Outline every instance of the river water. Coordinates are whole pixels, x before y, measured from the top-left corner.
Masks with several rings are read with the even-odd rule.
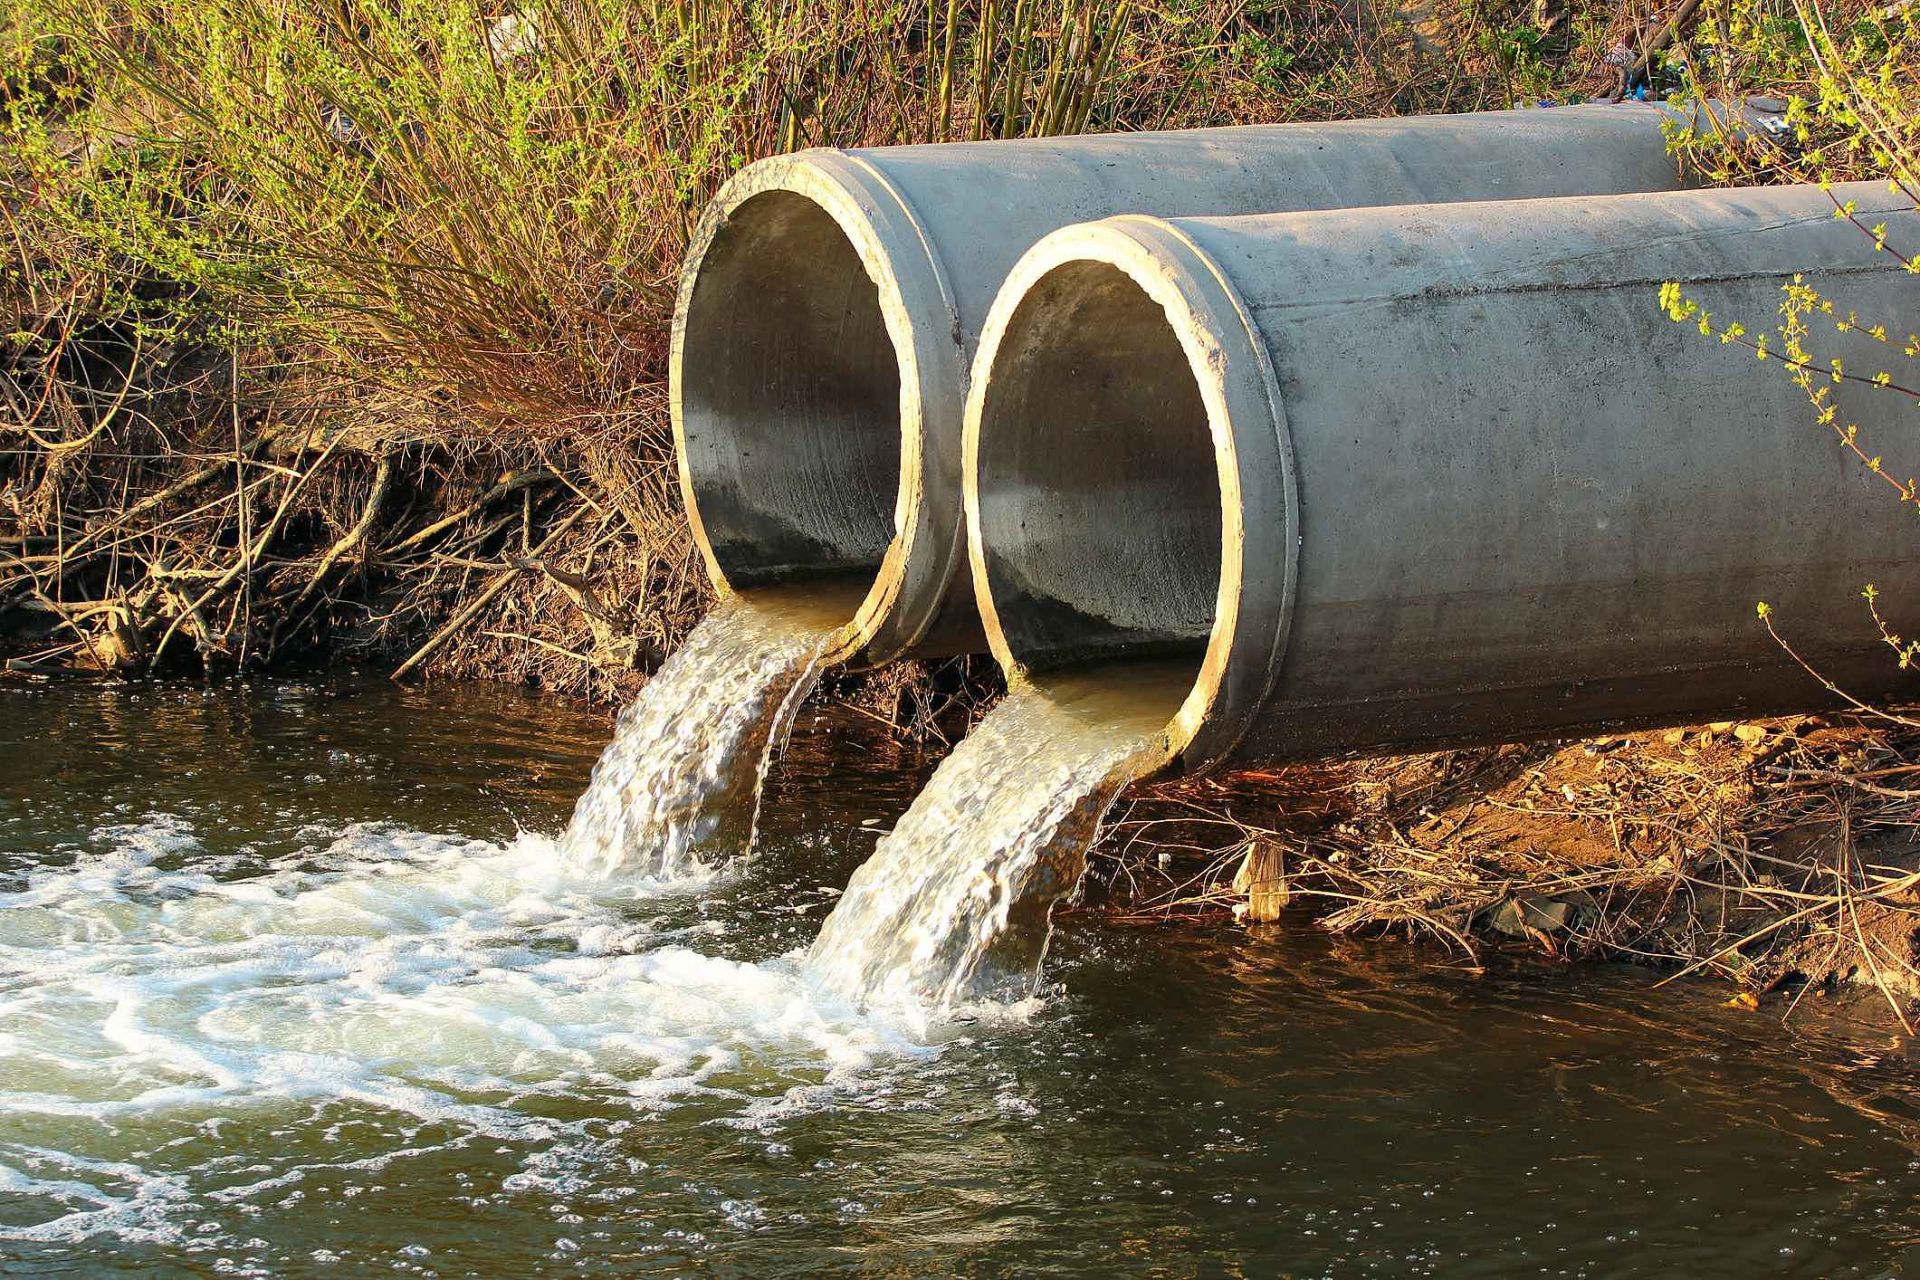
[[[503,690],[399,690],[377,680],[203,688],[72,683],[0,685],[0,1272],[31,1275],[1028,1274],[1900,1276],[1920,1269],[1920,1075],[1909,1051],[1867,1028],[1813,1015],[1785,1032],[1772,1018],[1720,1007],[1725,991],[1607,966],[1460,971],[1437,951],[1327,941],[1307,927],[1125,926],[1080,913],[1061,919],[1037,995],[920,1032],[850,1006],[808,977],[805,952],[853,870],[903,812],[932,764],[857,717],[803,711],[761,809],[761,851],[746,869],[610,874],[564,856],[557,840],[609,733],[604,719]]]

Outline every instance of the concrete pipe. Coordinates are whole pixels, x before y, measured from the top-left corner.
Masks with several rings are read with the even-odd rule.
[[[1817,707],[1833,696],[1772,640],[1754,615],[1769,601],[1786,637],[1825,677],[1876,695],[1904,680],[1859,596],[1872,582],[1905,635],[1920,629],[1920,523],[1897,493],[1844,449],[1779,362],[1673,322],[1658,305],[1661,282],[1677,281],[1715,317],[1760,333],[1779,323],[1784,285],[1801,272],[1845,311],[1909,326],[1920,307],[1920,281],[1843,221],[1819,188],[1791,187],[1169,221],[1125,216],[1048,236],[1015,266],[984,328],[963,441],[970,553],[984,622],[999,662],[1046,688],[1051,672],[1077,667],[1073,688],[1134,682],[1136,658],[1177,664],[1164,749],[1185,766],[1540,737],[1578,729]],[[1825,379],[1840,414],[1901,478],[1920,472],[1911,401],[1871,385]],[[1811,347],[1869,377],[1899,355],[1817,316]],[[1842,190],[1872,223],[1899,204],[1880,183]]]
[[[824,598],[849,600],[846,649],[874,659],[983,649],[966,573],[959,491],[960,435],[967,373],[980,326],[1008,269],[1040,236],[1066,225],[1120,213],[1228,214],[1505,197],[1672,189],[1680,184],[1660,127],[1671,115],[1660,107],[1616,105],[1434,117],[845,151],[812,150],[748,166],[721,190],[691,240],[673,331],[670,392],[683,492],[711,577],[722,592],[817,583]]]

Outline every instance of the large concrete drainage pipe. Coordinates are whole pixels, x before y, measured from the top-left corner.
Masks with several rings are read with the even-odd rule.
[[[1846,308],[1891,321],[1920,312],[1920,281],[1842,222],[1817,188],[1779,188],[1166,221],[1128,216],[1062,230],[1041,241],[1013,270],[984,327],[963,442],[971,566],[991,647],[1007,670],[1042,686],[1069,669],[1077,699],[1093,680],[1125,688],[1148,659],[1180,673],[1165,704],[1167,754],[1193,768],[1230,756],[1260,760],[1528,737],[1573,729],[1822,706],[1831,696],[1757,624],[1756,602],[1772,603],[1797,649],[1828,677],[1879,694],[1904,679],[1858,598],[1870,581],[1907,635],[1920,625],[1920,526],[1898,495],[1843,450],[1780,363],[1673,323],[1657,304],[1660,283],[1676,279],[1716,317],[1759,332],[1778,322],[1783,286],[1799,272]],[[1920,471],[1910,405],[1899,395],[1850,382],[1830,386],[1842,423],[1855,423],[1900,477]],[[1883,367],[1885,348],[1823,322],[1811,343],[1858,372]],[[1881,185],[1836,192],[1868,211],[1898,207]]]
[[[1010,266],[1041,236],[1070,224],[1117,214],[1227,214],[1509,197],[1661,190],[1680,185],[1661,130],[1667,109],[1629,105],[849,151],[812,150],[744,168],[718,194],[691,241],[673,330],[672,401],[683,492],[711,577],[724,592],[800,586],[846,602],[846,648],[877,659],[983,648],[966,569],[959,489],[961,423],[969,361],[986,314]]]

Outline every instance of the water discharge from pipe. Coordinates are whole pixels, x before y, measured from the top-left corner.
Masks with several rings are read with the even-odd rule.
[[[761,592],[720,602],[620,715],[613,740],[601,757],[560,842],[560,856],[573,870],[605,876],[626,873],[663,877],[682,874],[711,855],[739,854],[750,847],[762,781],[798,707],[813,687],[851,610],[831,589]]]
[[[1164,726],[1192,683],[1189,667],[1133,662],[1119,680],[1099,669],[1017,686],[956,749],[853,880],[808,953],[803,972],[838,998],[926,1023],[956,1006],[984,999],[1017,999],[1029,994],[1047,948],[1051,908],[1077,886],[1100,821],[1124,786],[1165,763]],[[720,602],[625,710],[557,847],[568,871],[606,881],[625,875],[671,879],[750,848],[765,772],[841,634],[845,602],[815,591],[757,593]]]
[[[953,753],[855,877],[808,953],[803,972],[833,995],[864,1007],[905,1015],[923,1027],[960,1003],[1028,995],[1046,950],[1052,906],[1076,888],[1101,819],[1126,784],[1164,764],[1164,727],[1192,681],[1186,666],[1135,663],[1118,680],[1099,670],[1048,680],[1043,688],[1020,682]],[[607,883],[623,875],[670,879],[750,850],[762,783],[797,711],[833,654],[853,606],[836,591],[817,588],[762,590],[720,602],[623,712],[557,847],[566,871]]]
[[[1050,678],[1041,686],[1019,681],[938,769],[897,825],[859,869],[807,955],[806,970],[836,995],[861,1006],[935,1017],[963,1003],[1028,995],[1046,953],[1052,907],[1077,888],[1101,820],[1124,786],[1165,764],[1165,727],[1193,682],[1188,666],[1138,663]]]

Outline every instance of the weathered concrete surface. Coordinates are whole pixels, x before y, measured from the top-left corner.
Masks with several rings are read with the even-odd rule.
[[[1777,323],[1783,285],[1797,273],[1861,316],[1896,320],[1920,312],[1920,281],[1834,214],[1825,192],[1800,187],[1380,209],[1224,219],[1118,218],[1050,235],[1015,267],[984,331],[964,443],[971,558],[993,651],[1011,670],[1132,656],[1185,657],[1196,683],[1170,726],[1170,747],[1194,767],[1232,753],[1255,760],[1535,736],[1577,727],[1816,707],[1832,697],[1771,640],[1755,616],[1758,601],[1774,605],[1783,632],[1812,664],[1868,694],[1907,684],[1858,597],[1869,582],[1906,635],[1920,627],[1920,525],[1913,508],[1843,449],[1780,364],[1670,321],[1657,302],[1661,282],[1676,279],[1716,317],[1760,333]],[[1831,385],[1841,424],[1854,423],[1900,478],[1920,472],[1909,400],[1851,381]],[[1887,366],[1887,348],[1819,319],[1810,344],[1862,375]],[[1836,191],[1868,211],[1899,207],[1879,183]]]
[[[848,643],[871,659],[982,648],[966,572],[959,497],[960,433],[968,364],[984,317],[1009,267],[1042,235],[1069,224],[1119,213],[1228,214],[1505,197],[1671,189],[1680,183],[1661,136],[1662,108],[1630,105],[1043,140],[798,153],[748,166],[720,192],[691,243],[673,334],[672,399],[683,489],[713,580],[725,590],[824,576],[871,583]]]

